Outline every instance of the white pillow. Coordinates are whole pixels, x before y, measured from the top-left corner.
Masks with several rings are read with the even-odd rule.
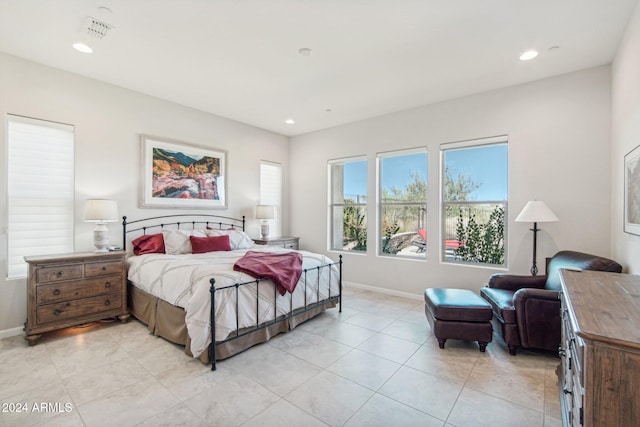
[[[243,231],[229,229],[229,230],[212,229],[208,229],[206,232],[208,236],[217,236],[228,235],[229,237],[230,245],[232,250],[241,249],[249,249],[254,247],[255,245],[254,241]]]
[[[190,236],[201,237],[207,237],[207,236],[204,230],[177,229],[177,230],[162,230],[166,254],[188,254],[192,253],[192,248],[190,240]]]

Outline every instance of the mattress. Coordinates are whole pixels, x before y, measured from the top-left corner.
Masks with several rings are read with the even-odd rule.
[[[186,326],[190,341],[190,351],[195,358],[206,351],[211,341],[210,311],[211,307],[210,279],[214,278],[217,291],[215,295],[215,311],[216,341],[222,341],[235,334],[237,330],[256,326],[288,314],[295,310],[339,294],[339,273],[336,267],[317,269],[316,267],[334,263],[331,259],[323,255],[305,251],[298,251],[303,257],[302,267],[307,270],[301,277],[293,293],[287,293],[283,296],[278,294],[273,283],[267,280],[255,284],[255,278],[232,269],[237,260],[244,256],[247,250],[235,250],[192,254],[169,255],[165,254],[149,254],[128,257],[128,280],[133,286],[170,304],[184,309]],[[287,249],[256,246],[250,251],[279,252],[292,252]],[[253,283],[237,287],[233,284],[249,282]]]

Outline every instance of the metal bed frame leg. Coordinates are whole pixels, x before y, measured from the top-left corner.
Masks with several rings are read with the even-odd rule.
[[[216,290],[215,283],[215,278],[210,279],[211,307],[210,319],[211,327],[211,344],[209,348],[209,358],[212,364],[211,370],[214,371],[216,370],[216,344],[215,321],[215,294]]]
[[[343,255],[339,255],[339,313],[343,312],[342,311],[342,289],[343,291],[342,284],[342,263],[343,263],[342,259]]]

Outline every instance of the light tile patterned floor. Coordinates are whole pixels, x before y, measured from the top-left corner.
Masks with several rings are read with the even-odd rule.
[[[475,342],[448,341],[445,350],[440,350],[425,320],[423,302],[355,289],[346,289],[343,313],[333,309],[287,333],[218,364],[217,372],[185,355],[180,347],[148,334],[144,325],[134,320],[126,324],[106,323],[70,330],[44,338],[37,346],[28,347],[23,337],[0,339],[0,426],[274,426],[469,426],[561,426],[556,371],[559,360],[551,355],[522,352],[513,358],[495,338],[484,353],[479,352]],[[40,403],[53,403],[44,409]]]

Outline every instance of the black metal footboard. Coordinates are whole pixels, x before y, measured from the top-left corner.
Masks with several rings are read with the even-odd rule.
[[[291,297],[289,309],[286,314],[278,316],[277,289],[273,285],[274,297],[273,304],[274,316],[272,320],[260,323],[259,307],[260,283],[268,279],[258,279],[219,288],[215,287],[215,278],[210,279],[211,307],[211,344],[209,348],[209,358],[212,364],[212,370],[216,371],[216,346],[266,328],[307,312],[332,304],[339,304],[339,312],[342,312],[342,254],[337,262],[326,264],[308,269],[304,269],[301,276],[304,284],[304,306],[293,309],[293,296]],[[215,304],[217,292],[235,288],[236,320],[236,331],[223,340],[216,341],[216,323]],[[241,288],[256,283],[256,298],[255,302],[256,314],[256,324],[251,327],[241,329],[239,325],[239,293]],[[318,282],[316,289],[316,298],[315,302],[307,304],[307,273],[317,269]],[[328,297],[320,301],[320,283],[321,269],[329,269],[329,277],[327,293]],[[338,295],[331,295],[332,276],[330,271],[333,266],[338,266]]]

